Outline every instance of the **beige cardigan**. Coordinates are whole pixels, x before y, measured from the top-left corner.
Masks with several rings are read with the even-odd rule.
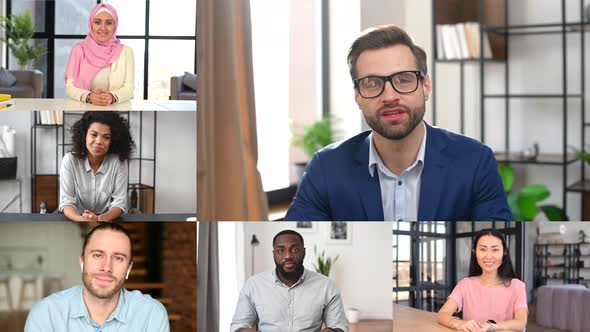
[[[134,74],[135,74],[133,50],[129,46],[124,46],[117,60],[110,65],[110,72],[109,85],[110,89],[109,92],[114,95],[117,102],[124,102],[129,100],[133,97],[134,91]],[[66,82],[66,92],[67,96],[74,100],[85,102],[87,97],[92,91],[79,88],[73,85],[73,79],[68,78]]]

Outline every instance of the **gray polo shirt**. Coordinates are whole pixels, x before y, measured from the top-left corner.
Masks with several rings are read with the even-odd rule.
[[[127,210],[127,202],[128,170],[126,161],[120,161],[117,154],[107,154],[104,159],[98,171],[95,174],[90,166],[87,158],[81,159],[74,157],[70,152],[63,157],[60,169],[60,199],[59,210],[63,211],[64,207],[69,205],[75,207],[80,215],[85,210],[89,210],[98,215],[106,212],[113,207],[118,207],[125,213]]]
[[[332,280],[318,273],[306,269],[299,281],[291,287],[286,286],[277,278],[275,270],[256,274],[247,280],[240,294],[230,330],[234,332],[241,328],[251,328],[257,325],[260,332],[320,332],[323,323],[328,327],[341,329],[348,332],[348,325],[345,315],[341,297]]]

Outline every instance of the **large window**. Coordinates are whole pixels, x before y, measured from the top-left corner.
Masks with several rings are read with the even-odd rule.
[[[255,99],[258,145],[258,168],[261,174],[264,190],[269,191],[285,188],[297,181],[290,164],[307,160],[300,148],[291,148],[290,142],[293,130],[297,131],[320,117],[322,112],[318,102],[321,98],[321,88],[320,84],[321,64],[320,52],[321,32],[320,25],[321,1],[295,1],[251,0],[252,43]]]
[[[121,42],[133,49],[135,57],[135,99],[168,100],[170,92],[170,77],[180,75],[186,72],[196,72],[196,0],[144,0],[107,0],[103,1],[91,0],[61,0],[57,1],[23,0],[7,0],[7,13],[20,14],[27,10],[31,11],[36,31],[33,42],[47,45],[48,52],[35,67],[46,74],[45,97],[62,98],[66,96],[65,91],[64,73],[72,46],[77,42],[85,38],[88,31],[88,15],[95,4],[102,2],[111,4],[117,9],[119,20],[117,35]],[[18,69],[15,58],[7,52],[9,69]]]

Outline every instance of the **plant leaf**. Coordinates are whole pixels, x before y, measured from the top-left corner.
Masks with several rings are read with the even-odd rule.
[[[538,207],[544,212],[544,213],[549,221],[569,221],[569,217],[566,215],[564,210],[559,207],[555,205],[546,205]]]
[[[514,175],[513,170],[509,164],[503,163],[505,164],[500,165],[499,170],[499,171],[502,181],[505,193],[509,193],[512,189],[514,181]]]
[[[539,211],[538,207],[536,205],[537,200],[532,197],[524,197],[521,195],[519,195],[518,202],[518,207],[520,211],[522,221],[532,221],[535,217]]]
[[[532,199],[536,202],[542,201],[550,196],[550,192],[548,188],[544,185],[540,184],[536,184],[532,185],[528,185],[524,187],[520,190],[520,197],[523,198]]]

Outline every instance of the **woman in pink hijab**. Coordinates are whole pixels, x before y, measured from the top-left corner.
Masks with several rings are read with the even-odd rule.
[[[65,73],[66,87],[66,93],[72,99],[97,105],[106,106],[119,102],[123,102],[132,98],[134,91],[134,58],[132,48],[122,45],[116,37],[116,32],[118,24],[118,17],[115,8],[107,4],[97,4],[89,16],[89,25],[90,31],[84,40],[78,43],[73,47]]]

